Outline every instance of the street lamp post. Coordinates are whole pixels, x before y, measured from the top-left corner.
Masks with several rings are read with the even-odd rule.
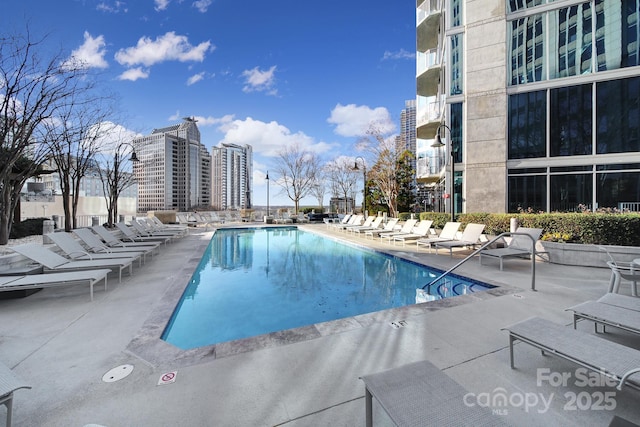
[[[439,148],[445,146],[441,139],[440,132],[441,128],[446,128],[449,132],[449,138],[448,142],[450,154],[451,174],[451,180],[449,197],[450,199],[450,205],[451,221],[454,222],[455,220],[455,204],[454,200],[455,184],[455,164],[453,143],[452,139],[451,130],[446,124],[440,124],[436,131],[435,142],[430,146],[434,148]]]
[[[362,164],[363,176],[363,206],[362,210],[364,215],[366,212],[366,203],[367,189],[366,166],[365,160],[361,156],[357,156],[355,160],[353,170],[357,172],[360,168],[358,166],[358,160],[360,160]]]
[[[271,216],[270,215],[269,198],[269,179],[268,170],[266,174],[267,189],[267,217]]]

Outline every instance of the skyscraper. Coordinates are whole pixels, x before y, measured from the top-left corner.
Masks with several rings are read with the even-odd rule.
[[[223,143],[219,146],[212,149],[212,205],[214,210],[231,210],[248,209],[252,208],[252,147],[249,145],[239,146],[241,145]]]
[[[208,208],[211,204],[211,157],[204,145],[200,143],[200,133],[195,120],[186,117],[182,123],[154,130],[147,136],[135,138],[132,142],[139,161],[134,164],[134,171],[138,185],[138,212],[154,210],[170,210],[185,211],[197,208]]]

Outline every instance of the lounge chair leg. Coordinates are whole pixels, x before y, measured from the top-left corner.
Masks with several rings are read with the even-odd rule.
[[[513,345],[515,340],[514,336],[510,334],[509,339],[510,359],[510,365],[511,369],[514,369],[515,368],[514,363],[514,356]]]
[[[372,406],[372,395],[370,391],[365,386],[365,399],[366,421],[366,427],[373,427]]]

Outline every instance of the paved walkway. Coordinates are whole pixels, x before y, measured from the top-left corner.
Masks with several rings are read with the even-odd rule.
[[[509,424],[524,426],[606,426],[614,413],[634,422],[640,421],[639,392],[628,388],[622,389],[582,387],[576,366],[522,344],[515,345],[517,370],[509,367],[508,337],[500,328],[531,316],[539,316],[570,326],[572,317],[564,308],[604,295],[610,277],[608,268],[569,267],[537,262],[536,292],[531,291],[530,263],[523,260],[508,260],[502,272],[496,263],[480,266],[477,260],[468,261],[457,273],[501,286],[497,290],[458,297],[450,300],[396,309],[225,345],[183,352],[157,338],[213,233],[200,230],[168,246],[119,284],[111,279],[108,291],[96,290],[94,302],[90,302],[88,289],[77,287],[47,289],[23,299],[0,300],[0,360],[33,385],[33,389],[17,391],[14,406],[14,426],[85,426],[91,424],[106,426],[364,426],[364,388],[360,376],[427,359],[481,400],[506,395],[510,405],[498,408]],[[303,225],[318,232],[349,239],[446,270],[463,257],[419,253],[411,246],[396,246],[337,233],[321,225]],[[609,327],[606,338],[640,349],[640,338]],[[124,379],[108,383],[101,380],[106,371],[125,364],[133,365],[133,371]],[[548,382],[545,372],[572,375],[563,383]],[[614,392],[613,411],[600,398],[604,392]],[[177,371],[173,383],[157,385],[162,375]],[[577,328],[591,333],[593,324],[581,322]],[[404,320],[404,327],[394,328],[390,323]]]

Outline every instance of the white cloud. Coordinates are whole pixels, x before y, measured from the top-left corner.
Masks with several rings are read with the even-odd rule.
[[[206,13],[208,9],[208,7],[212,4],[212,0],[198,0],[192,3],[192,6],[199,10],[198,11],[202,13]]]
[[[104,57],[106,53],[104,36],[92,37],[86,30],[84,33],[84,43],[76,49],[72,51],[70,58],[66,60],[63,66],[70,68],[107,68],[108,64]]]
[[[103,12],[113,13],[117,13],[121,12],[127,13],[128,9],[125,2],[119,1],[115,1],[110,4],[106,1],[102,1],[96,5],[96,10]]]
[[[194,84],[204,79],[205,75],[205,72],[201,72],[190,77],[187,81],[187,85],[189,86]]]
[[[220,143],[229,143],[241,145],[247,144],[252,145],[254,152],[261,154],[268,157],[275,157],[286,146],[297,144],[303,149],[318,153],[323,153],[335,148],[330,144],[323,142],[317,142],[311,137],[301,132],[292,133],[288,128],[274,121],[268,123],[252,119],[250,116],[243,120],[235,120],[219,127],[218,130],[226,134]]]
[[[136,68],[132,68],[127,70],[121,74],[118,78],[120,80],[124,80],[135,81],[139,79],[147,79],[150,74],[150,70],[143,70],[141,66]]]
[[[214,49],[210,41],[203,42],[196,46],[192,46],[188,41],[187,36],[176,35],[175,32],[169,32],[156,38],[155,41],[148,37],[143,37],[139,39],[136,46],[118,50],[115,55],[115,58],[118,63],[128,66],[142,65],[149,66],[166,61],[175,60],[182,62],[194,61],[201,62],[203,61],[207,52]]]
[[[399,49],[401,50],[396,52],[386,51],[384,52],[382,60],[407,59],[411,60],[415,59],[415,52],[410,52],[403,49]]]
[[[256,91],[260,92],[267,91],[268,94],[273,95],[277,95],[277,90],[273,88],[275,81],[275,74],[276,66],[272,66],[269,70],[262,71],[257,67],[250,70],[243,71],[242,76],[246,78],[245,85],[242,90],[246,93]]]
[[[204,127],[214,125],[223,125],[229,123],[234,120],[235,115],[229,114],[219,118],[208,116],[209,117],[199,116],[191,116],[197,123],[198,127]],[[181,120],[185,117],[179,113],[181,112],[179,110],[174,114],[167,119],[170,121],[174,121]]]
[[[97,135],[97,141],[101,146],[106,154],[112,154],[117,145],[126,142],[130,142],[133,138],[142,136],[141,134],[125,127],[122,125],[109,121],[105,121],[93,126],[88,132],[91,135]]]
[[[331,111],[331,117],[327,119],[328,123],[336,125],[333,133],[346,137],[356,137],[365,136],[368,130],[374,125],[376,130],[384,134],[388,134],[395,131],[396,126],[392,120],[387,109],[383,107],[379,107],[372,109],[367,106],[357,106],[354,104],[345,105],[337,104],[335,108]]]
[[[166,10],[170,2],[170,0],[154,0],[155,8],[156,11],[159,11]]]

